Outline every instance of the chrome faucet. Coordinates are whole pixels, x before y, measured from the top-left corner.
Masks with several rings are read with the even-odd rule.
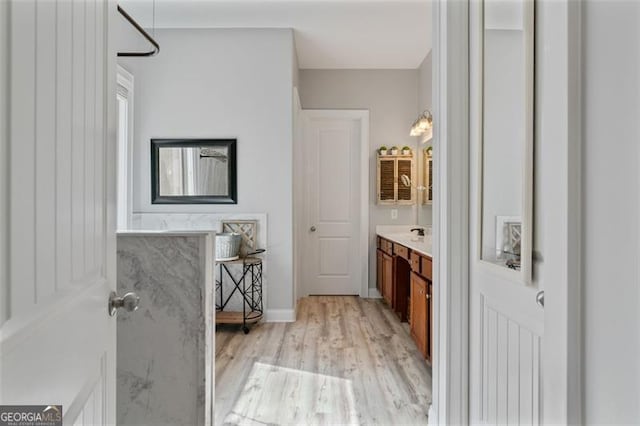
[[[412,228],[410,231],[410,232],[417,231],[419,237],[420,236],[425,236],[425,232],[424,228]]]

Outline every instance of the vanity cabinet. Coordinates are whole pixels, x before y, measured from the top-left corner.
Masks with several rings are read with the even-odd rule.
[[[410,322],[410,333],[427,362],[431,363],[432,349],[432,284],[432,258],[400,244],[378,237],[377,242],[377,287],[384,300],[398,316],[401,322]]]
[[[377,203],[383,205],[411,205],[415,204],[415,193],[413,185],[407,186],[402,183],[401,176],[406,175],[413,184],[415,175],[415,166],[413,156],[395,155],[379,155],[377,162]]]

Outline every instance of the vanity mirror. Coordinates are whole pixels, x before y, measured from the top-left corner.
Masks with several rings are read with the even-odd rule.
[[[151,162],[152,204],[237,204],[237,196],[236,139],[151,139]]]
[[[479,170],[481,174],[479,215],[481,238],[480,256],[483,264],[518,275],[516,280],[527,285],[531,279],[533,162],[533,88],[534,66],[533,2],[526,0],[519,1],[485,0],[483,4],[484,25],[483,29],[482,126],[482,141]]]

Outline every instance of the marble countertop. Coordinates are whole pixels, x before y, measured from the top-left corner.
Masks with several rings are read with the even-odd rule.
[[[121,230],[116,232],[116,236],[166,236],[180,236],[215,235],[217,231],[211,230],[144,230],[133,229],[131,230]]]
[[[376,227],[377,235],[393,242],[400,244],[425,256],[432,257],[432,241],[431,228],[429,227],[414,225],[380,225]],[[420,227],[425,228],[425,237],[419,237],[416,232],[412,232],[409,230],[416,227]]]

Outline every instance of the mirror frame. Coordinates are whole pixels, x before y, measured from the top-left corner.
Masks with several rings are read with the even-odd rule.
[[[533,243],[533,177],[535,98],[534,86],[535,70],[535,13],[534,2],[529,0],[522,0],[523,8],[523,32],[526,45],[525,55],[526,113],[524,149],[524,155],[522,167],[522,191],[521,266],[519,271],[483,259],[483,218],[484,190],[483,186],[484,170],[484,134],[485,116],[484,112],[485,72],[484,62],[485,42],[485,1],[481,2],[481,10],[482,22],[480,39],[481,43],[480,62],[481,66],[479,107],[481,112],[481,119],[479,125],[479,154],[477,160],[477,172],[478,197],[476,211],[478,228],[477,243],[477,262],[492,272],[503,277],[516,281],[524,285],[532,285]]]
[[[237,204],[237,160],[236,149],[237,139],[151,139],[151,200],[152,204]],[[185,148],[186,147],[226,147],[228,150],[228,195],[224,196],[211,195],[185,196],[164,196],[160,195],[159,181],[159,149],[162,147],[166,148],[171,147]]]

